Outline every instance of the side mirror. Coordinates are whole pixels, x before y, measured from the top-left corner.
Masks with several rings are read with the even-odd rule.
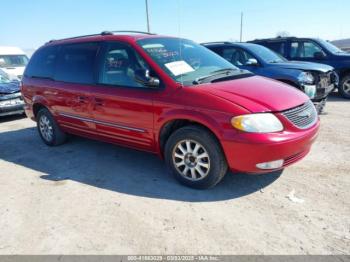
[[[160,81],[158,78],[150,76],[150,71],[148,70],[143,69],[139,69],[135,71],[135,80],[145,86],[154,88],[159,87],[160,83]]]
[[[246,63],[246,65],[251,66],[258,66],[259,65],[257,60],[254,58],[250,58]]]
[[[325,58],[325,54],[322,52],[315,52],[314,54],[314,58],[320,60],[324,59]]]

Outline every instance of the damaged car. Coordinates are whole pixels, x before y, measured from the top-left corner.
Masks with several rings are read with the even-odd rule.
[[[24,102],[21,95],[20,88],[20,82],[16,80],[10,80],[8,76],[5,72],[0,69],[0,117],[10,115],[19,114],[23,114],[24,112]]]

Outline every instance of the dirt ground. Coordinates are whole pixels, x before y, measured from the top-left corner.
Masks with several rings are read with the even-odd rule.
[[[34,121],[21,117],[7,117],[0,120],[0,254],[239,254],[350,254],[350,102],[334,96],[328,101],[325,114],[321,116],[321,129],[320,134],[310,154],[303,160],[279,173],[257,176],[229,173],[221,183],[212,190],[198,191],[181,186],[167,173],[164,164],[156,156],[100,142],[74,137],[65,145],[51,149],[42,143],[37,133]]]

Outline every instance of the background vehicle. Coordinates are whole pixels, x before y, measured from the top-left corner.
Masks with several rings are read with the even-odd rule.
[[[338,78],[332,67],[322,64],[302,62],[291,62],[274,52],[264,46],[248,43],[215,42],[202,44],[239,68],[248,70],[258,75],[275,79],[291,85],[305,92],[314,103],[318,111],[321,112],[325,104],[328,95],[338,84]]]
[[[163,37],[146,33],[140,34],[104,32],[96,35],[53,41],[40,48],[32,57],[25,71],[22,88],[27,116],[36,121],[40,136],[47,145],[52,146],[64,143],[67,132],[155,153],[164,158],[173,174],[181,183],[196,188],[206,188],[214,186],[223,178],[228,168],[232,170],[251,173],[261,173],[281,169],[303,158],[309,151],[318,131],[319,123],[315,108],[306,95],[293,88],[275,81],[260,77],[239,69],[206,48],[189,40],[170,37]]]
[[[24,102],[21,96],[20,88],[20,84],[19,81],[14,80],[10,80],[5,72],[0,69],[0,117],[2,116],[16,114],[23,114],[24,112]]]
[[[0,68],[8,74],[10,78],[15,80],[17,79],[21,79],[25,68],[28,62],[28,58],[24,52],[20,48],[14,47],[8,47],[0,46]]]
[[[340,82],[338,89],[341,95],[345,98],[350,99],[350,54],[343,51],[329,42],[321,39],[311,38],[304,38],[288,37],[284,38],[278,37],[279,38],[264,39],[260,39],[249,42],[263,45],[277,52],[289,60],[306,61],[322,63],[332,66],[338,74],[340,78]]]

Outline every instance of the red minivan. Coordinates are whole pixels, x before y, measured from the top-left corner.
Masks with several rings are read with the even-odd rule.
[[[240,70],[208,49],[189,40],[143,33],[102,32],[101,34],[51,41],[36,51],[26,68],[22,82],[22,93],[24,97],[26,114],[37,122],[38,131],[43,141],[51,147],[65,143],[67,133],[83,136],[155,153],[164,158],[171,171],[181,183],[196,188],[207,188],[216,185],[229,169],[235,172],[264,173],[281,169],[303,158],[308,152],[318,133],[319,121],[315,108],[306,95],[292,87],[276,81],[253,75],[248,71]]]

